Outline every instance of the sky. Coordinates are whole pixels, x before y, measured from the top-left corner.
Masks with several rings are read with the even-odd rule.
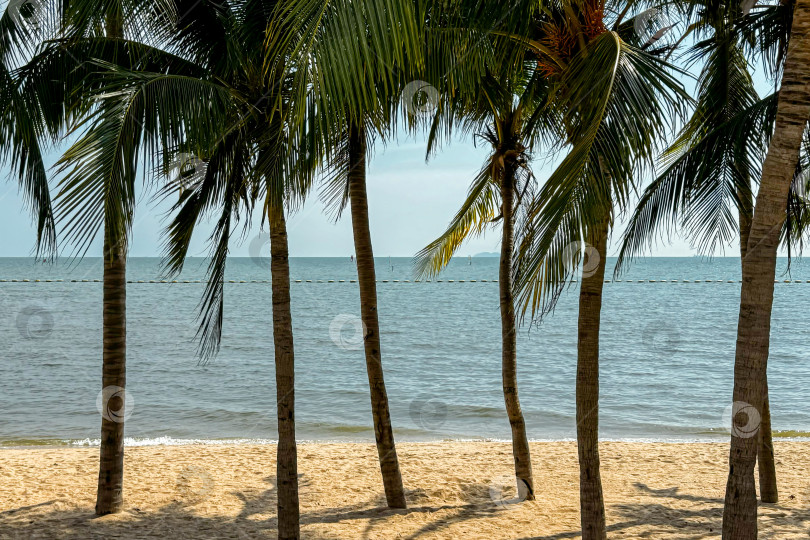
[[[426,164],[424,139],[402,136],[384,146],[377,144],[368,171],[367,183],[372,239],[376,256],[411,257],[443,231],[465,198],[470,184],[486,158],[488,150],[479,144],[477,149],[470,139],[452,141]],[[347,257],[354,253],[350,215],[347,211],[337,223],[324,212],[324,206],[316,191],[302,209],[288,218],[290,253],[296,257]],[[0,173],[0,230],[4,231],[0,245],[0,257],[30,257],[35,241],[35,227],[14,179],[10,178],[7,166]],[[157,203],[152,193],[141,193],[135,216],[130,253],[134,257],[161,256],[162,231],[167,223],[168,203]],[[482,237],[471,239],[459,249],[458,255],[463,257],[499,250],[499,228],[492,228]],[[245,237],[233,238],[230,256],[250,256],[251,240],[267,232],[256,219]],[[696,253],[684,239],[673,238],[671,243],[662,241],[650,254],[654,256],[690,256]],[[204,226],[195,236],[189,255],[206,256],[209,227]],[[538,162],[532,165],[535,176],[541,182],[552,172],[551,165]],[[619,223],[614,232],[610,255],[617,250],[617,239],[625,224]],[[101,256],[101,244],[98,238],[86,256]],[[47,156],[51,164],[58,156],[58,150]],[[69,245],[61,248],[62,255],[70,255]],[[733,256],[736,252],[732,247],[726,254]]]

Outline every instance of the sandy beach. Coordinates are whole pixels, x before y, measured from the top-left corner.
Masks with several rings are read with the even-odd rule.
[[[574,442],[531,443],[538,498],[533,502],[513,503],[510,445],[490,441],[398,444],[403,475],[408,493],[409,510],[386,510],[374,447],[366,444],[302,444],[299,448],[300,493],[303,537],[314,539],[514,538],[546,540],[579,538],[578,477]],[[126,454],[125,513],[96,519],[93,515],[98,448],[0,449],[0,538],[275,538],[274,445],[134,446]],[[727,445],[603,442],[600,450],[610,538],[691,539],[719,537],[727,463]],[[810,537],[810,442],[779,442],[776,450],[781,503],[759,506],[760,539],[789,539]]]

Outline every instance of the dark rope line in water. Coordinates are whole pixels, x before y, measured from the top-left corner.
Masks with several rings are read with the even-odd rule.
[[[742,283],[742,280],[708,280],[605,280],[604,283]],[[0,283],[102,283],[102,279],[0,279]],[[498,283],[498,280],[489,280],[484,279],[480,280],[376,280],[377,283]],[[210,282],[201,280],[128,280],[127,284],[206,284]],[[357,280],[291,280],[291,283],[357,283]],[[223,283],[234,284],[270,284],[271,280],[227,280]],[[810,280],[774,280],[774,283],[810,283]],[[574,284],[578,280],[572,280]]]

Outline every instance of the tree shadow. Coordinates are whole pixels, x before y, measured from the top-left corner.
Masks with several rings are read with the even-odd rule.
[[[90,508],[61,510],[55,509],[45,513],[23,516],[19,519],[7,520],[0,518],[0,539],[97,539],[120,538],[229,538],[237,539],[275,538],[276,528],[275,519],[260,522],[220,516],[199,516],[188,507],[179,503],[172,503],[154,511],[142,512],[137,509],[130,509],[118,515],[99,517],[95,516]]]
[[[0,512],[0,517],[5,516],[9,516],[14,514],[18,512],[22,512],[55,504],[58,501],[55,499],[50,501],[21,507],[14,509],[7,510]]]
[[[640,482],[635,482],[634,486],[637,490],[644,494],[658,497],[685,500],[695,502],[721,504],[724,502],[722,498],[701,496],[679,492],[681,487],[675,486],[668,488],[654,489]]]
[[[145,511],[132,507],[115,516],[96,517],[90,508],[75,508],[58,499],[0,512],[0,539],[65,538],[70,539],[143,538],[197,538],[250,539],[275,538],[277,526],[275,476],[264,478],[269,487],[228,492],[239,499],[241,507],[235,516],[200,515],[195,506],[206,501],[177,500],[156,509]],[[305,538],[316,540],[335,538],[335,533],[320,533],[311,526],[359,520],[365,524],[358,538],[379,538],[391,517],[419,514],[430,519],[416,530],[397,537],[406,540],[416,540],[425,536],[436,536],[463,521],[497,516],[533,503],[522,503],[518,506],[493,499],[489,484],[461,483],[454,487],[455,493],[432,496],[423,489],[410,490],[407,494],[409,509],[388,509],[382,492],[362,502],[329,508],[302,508],[301,522]],[[722,519],[722,499],[681,492],[678,487],[655,489],[637,482],[635,487],[639,495],[660,498],[661,502],[612,504],[609,508],[611,520],[607,528],[609,534],[625,534],[636,527],[633,537],[655,539],[665,536],[686,540],[718,536]],[[777,504],[760,506],[760,517],[768,517],[767,524],[760,533],[760,538],[773,540],[806,531],[810,521],[810,510]],[[578,529],[523,540],[562,540],[582,537]],[[674,499],[696,503],[694,508],[674,508],[670,502]],[[301,474],[299,481],[302,487],[310,486],[309,479]]]
[[[337,508],[330,508],[319,511],[308,511],[302,515],[302,523],[313,524],[336,523],[355,520],[368,520],[368,522],[360,538],[377,538],[380,532],[378,527],[384,527],[386,521],[395,515],[406,516],[416,514],[430,515],[440,511],[454,511],[455,513],[449,517],[445,515],[440,519],[426,524],[413,534],[401,537],[407,540],[418,538],[428,533],[439,531],[461,521],[493,514],[503,510],[489,499],[489,485],[465,483],[458,486],[460,499],[458,504],[427,504],[431,498],[424,489],[407,490],[406,497],[408,504],[408,509],[387,508],[385,496],[381,493],[367,501]]]
[[[174,501],[155,510],[144,511],[136,507],[129,507],[119,514],[99,517],[94,514],[91,508],[64,508],[68,504],[60,499],[4,511],[0,515],[0,539],[32,539],[37,538],[84,539],[131,538],[210,538],[237,539],[276,538],[277,525],[276,510],[275,476],[264,479],[270,485],[269,489],[230,493],[241,500],[242,508],[236,517],[200,515],[194,507],[206,501],[206,494],[198,492],[195,497]],[[257,514],[272,514],[269,518],[253,519]],[[308,538],[319,540],[318,535],[308,534]],[[50,510],[42,511],[45,506],[52,506]],[[301,479],[301,484],[306,485],[306,479]]]
[[[662,503],[631,503],[613,505],[608,509],[619,514],[622,520],[609,524],[606,528],[608,533],[615,533],[638,527],[646,529],[636,537],[655,539],[665,534],[684,540],[695,540],[718,536],[722,528],[723,499],[680,492],[680,487],[654,489],[642,483],[634,483],[635,487],[640,493],[665,499],[677,499],[711,506],[695,509],[676,508]],[[810,522],[810,509],[805,509],[785,506],[778,503],[770,504],[760,504],[759,516],[761,525],[763,516],[768,518],[767,529],[759,531],[759,538],[773,540],[784,537],[785,532],[781,527],[790,528],[789,534],[800,534],[807,531],[807,526]],[[556,534],[526,538],[521,540],[561,540],[581,537],[581,530],[575,530]]]
[[[277,529],[276,504],[277,500],[275,475],[263,479],[269,486],[265,489],[240,490],[228,492],[240,500],[241,507],[235,517],[200,515],[194,507],[207,501],[205,496],[198,493],[198,497],[169,503],[157,509],[145,511],[135,507],[129,507],[121,514],[99,517],[94,515],[91,508],[64,508],[69,503],[59,499],[0,512],[0,539],[62,538],[67,539],[146,538],[199,538],[248,539],[275,538]],[[494,503],[424,504],[429,498],[423,490],[418,489],[407,492],[409,509],[391,509],[387,507],[384,494],[380,493],[363,502],[335,508],[302,509],[301,526],[359,520],[367,521],[362,537],[367,538],[378,535],[377,527],[384,527],[386,521],[394,515],[429,514],[439,511],[453,510],[455,514],[449,518],[427,524],[407,538],[417,538],[429,532],[434,532],[464,519],[498,512]],[[487,489],[486,485],[460,485],[462,493],[476,492],[483,497]],[[330,538],[335,536],[321,536],[311,529],[302,534],[306,538],[315,540]],[[303,488],[311,484],[303,473],[299,478],[299,485]]]

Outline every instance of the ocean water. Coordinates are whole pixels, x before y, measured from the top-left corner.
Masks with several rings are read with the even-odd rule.
[[[602,317],[600,436],[607,439],[644,440],[728,440],[726,407],[730,404],[739,292],[739,259],[652,258],[638,261],[619,281],[606,284]],[[177,444],[194,441],[272,441],[276,436],[270,284],[269,279],[269,259],[231,259],[226,279],[248,283],[226,283],[225,321],[221,354],[204,365],[195,356],[196,311],[204,285],[197,283],[132,283],[128,288],[128,354],[126,432],[129,444]],[[409,258],[378,258],[377,268],[383,363],[397,440],[508,439],[510,433],[501,391],[497,258],[455,259],[439,281],[413,283]],[[0,280],[30,279],[26,282],[0,282],[0,445],[97,444],[100,421],[98,406],[101,371],[101,282],[100,259],[44,265],[29,259],[0,259]],[[355,266],[348,258],[291,259],[292,291],[296,362],[296,421],[299,440],[374,441],[358,317],[359,303]],[[555,312],[539,324],[523,326],[518,339],[519,392],[531,440],[574,439],[577,289],[574,285],[563,295]],[[772,329],[769,381],[775,435],[787,437],[810,436],[810,365],[803,314],[810,306],[810,269],[797,260],[786,274],[786,260],[780,260],[777,284]],[[129,261],[128,278],[134,282],[160,279],[159,259],[135,258]],[[205,259],[190,259],[179,281],[204,279]]]

